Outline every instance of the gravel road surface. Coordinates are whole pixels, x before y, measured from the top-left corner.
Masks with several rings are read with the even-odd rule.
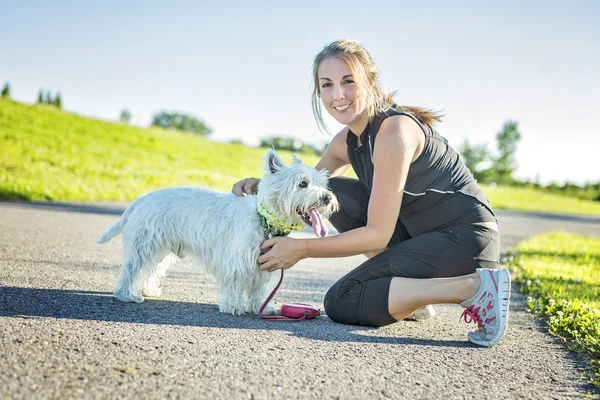
[[[476,347],[465,340],[472,327],[458,323],[461,307],[454,305],[436,306],[439,315],[425,322],[401,322],[379,329],[339,325],[324,316],[305,322],[266,322],[253,315],[236,317],[219,313],[216,304],[216,286],[212,278],[187,265],[178,265],[166,276],[162,297],[139,304],[123,304],[110,296],[118,277],[121,252],[120,237],[105,245],[94,244],[95,239],[119,218],[127,203],[96,203],[92,204],[0,202],[0,399],[84,398],[89,399],[128,398],[285,399],[502,399],[513,398],[540,399],[594,398],[599,394],[582,376],[586,363],[545,332],[542,325],[523,311],[523,296],[513,291],[509,329],[500,344],[490,349]],[[359,256],[345,259],[308,259],[289,270],[274,303],[278,306],[285,302],[307,302],[322,308],[324,295],[330,285],[365,258]],[[504,249],[531,235],[559,230],[600,237],[600,218],[498,211]],[[301,231],[293,236],[311,236],[312,232]]]

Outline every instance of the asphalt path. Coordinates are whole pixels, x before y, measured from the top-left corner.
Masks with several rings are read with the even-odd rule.
[[[523,296],[513,290],[509,328],[502,342],[490,349],[470,345],[465,336],[473,327],[458,323],[461,307],[454,305],[436,306],[439,315],[425,322],[401,322],[378,329],[336,324],[324,316],[305,322],[266,322],[253,315],[235,316],[220,314],[216,305],[216,285],[211,277],[188,265],[177,265],[165,277],[163,297],[135,304],[119,302],[110,295],[118,278],[121,253],[121,238],[101,246],[93,242],[116,220],[128,204],[112,203],[89,204],[0,202],[0,399],[106,398],[309,399],[504,399],[508,398],[551,399],[595,397],[599,392],[585,382],[585,360],[566,349],[559,340],[547,334],[542,324],[524,312]],[[324,295],[332,283],[364,260],[364,256],[341,259],[308,259],[289,270],[274,303],[278,306],[285,302],[311,303],[322,309]],[[498,211],[504,249],[529,236],[548,231],[565,231],[600,237],[600,218]],[[294,237],[311,236],[309,231],[294,233]]]

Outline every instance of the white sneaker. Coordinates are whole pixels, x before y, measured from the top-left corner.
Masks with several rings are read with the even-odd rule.
[[[436,315],[436,311],[434,307],[432,305],[428,305],[426,306],[421,308],[416,311],[405,318],[405,320],[418,321],[422,321],[431,318]]]
[[[509,271],[505,268],[501,269],[476,269],[481,279],[481,285],[479,291],[471,298],[462,302],[461,306],[465,308],[461,318],[465,323],[476,322],[478,326],[478,330],[468,334],[468,340],[473,343],[482,346],[489,347],[499,342],[505,332],[508,321],[509,302],[511,285]]]

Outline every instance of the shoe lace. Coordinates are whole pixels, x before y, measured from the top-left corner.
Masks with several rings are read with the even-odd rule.
[[[468,324],[473,322],[477,322],[478,328],[483,328],[484,326],[483,322],[480,317],[479,314],[480,307],[475,308],[475,307],[474,303],[467,308],[465,309],[459,318],[459,321],[463,321]]]

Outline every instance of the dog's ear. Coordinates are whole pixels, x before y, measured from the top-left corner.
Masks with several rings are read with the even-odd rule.
[[[301,160],[294,154],[292,154],[293,163],[296,164],[303,164]]]
[[[276,150],[269,149],[267,155],[266,169],[273,173],[277,172],[277,171],[285,166],[284,162],[283,161],[280,157],[275,151]]]

